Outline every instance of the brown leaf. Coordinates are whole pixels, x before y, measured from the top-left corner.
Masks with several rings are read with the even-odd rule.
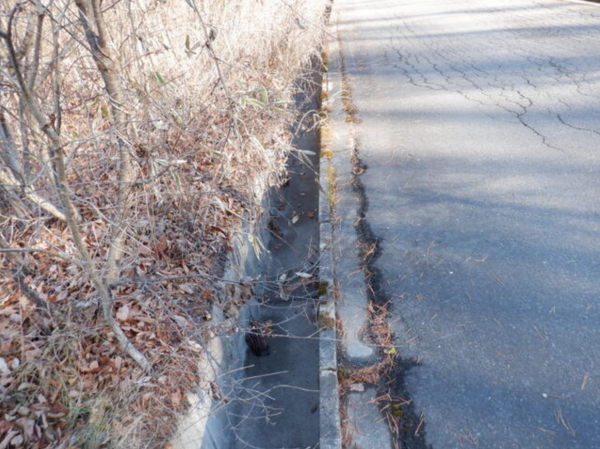
[[[0,357],[0,374],[9,374],[11,370],[10,369],[8,364],[4,358]]]
[[[186,293],[191,294],[195,293],[194,292],[194,288],[193,284],[189,283],[179,284],[179,289]]]
[[[25,357],[28,362],[32,362],[35,361],[41,356],[42,352],[39,348],[35,348],[25,352]]]
[[[201,295],[202,299],[208,300],[209,299],[213,299],[214,296],[212,291],[208,290],[204,290]]]
[[[128,304],[126,304],[119,308],[117,312],[116,316],[119,321],[126,321],[129,317],[130,312],[130,308]]]
[[[18,445],[22,444],[23,437],[19,435],[19,432],[15,430],[10,430],[7,434],[1,442],[0,440],[0,449],[6,449],[13,439],[18,441],[14,441],[19,444]],[[20,441],[16,440],[20,437]]]
[[[61,384],[54,380],[48,380],[47,383],[50,386],[51,390],[50,396],[49,398],[49,402],[53,403],[57,400],[56,399],[62,390]]]
[[[60,404],[56,403],[57,404],[53,404],[50,408],[50,412],[48,413],[48,417],[53,419],[65,417],[67,414],[69,410],[65,407]]]
[[[117,373],[119,373],[120,372],[123,361],[123,358],[119,356],[118,356],[114,359],[114,363]]]
[[[3,306],[2,310],[1,308],[0,311],[0,315],[3,315],[9,317],[14,314],[19,312],[18,311],[17,308],[16,308],[12,306]]]
[[[0,419],[0,435],[2,435],[3,434],[15,426],[10,422],[6,420],[2,419],[1,421]]]
[[[4,376],[0,377],[0,386],[6,386],[13,382],[15,380],[13,377],[9,376]]]
[[[171,394],[171,400],[174,406],[179,406],[181,402],[181,394],[178,388]]]
[[[221,228],[217,226],[211,226],[211,229],[221,233],[222,234],[227,237],[228,235],[226,231],[225,231]]]
[[[4,340],[1,344],[0,342],[0,354],[6,355],[7,354],[10,352],[12,345],[13,344],[9,341],[4,342]],[[0,327],[1,329],[1,325]]]
[[[20,418],[15,421],[16,424],[23,429],[24,434],[27,439],[31,439],[33,435],[35,425],[35,421],[33,419],[22,417],[24,418]],[[11,444],[13,444],[12,441]]]

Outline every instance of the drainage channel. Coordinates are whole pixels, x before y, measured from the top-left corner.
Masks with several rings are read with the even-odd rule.
[[[314,123],[320,92],[320,74],[315,74],[312,79],[303,82],[296,101],[302,120],[296,124],[294,146],[298,150],[292,152],[288,161],[288,182],[272,195],[269,220],[270,241],[266,244],[270,254],[265,273],[266,282],[258,306],[253,309],[252,318],[256,325],[246,336],[248,348],[244,365],[244,376],[235,407],[229,418],[233,437],[232,449],[312,449],[319,445],[319,347],[316,311],[319,291],[317,279],[319,252],[318,193],[319,143]]]

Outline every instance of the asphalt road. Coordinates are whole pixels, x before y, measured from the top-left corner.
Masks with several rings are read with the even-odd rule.
[[[385,296],[392,301],[393,325],[403,361],[419,363],[401,375],[406,380],[397,393],[410,395],[417,415],[424,418],[420,440],[413,447],[509,449],[600,449],[600,4],[545,0],[336,0],[336,15],[331,18],[340,31],[346,68],[358,111],[359,156],[368,167],[361,176],[368,202],[366,219],[381,242],[381,254],[374,265],[381,270]]]

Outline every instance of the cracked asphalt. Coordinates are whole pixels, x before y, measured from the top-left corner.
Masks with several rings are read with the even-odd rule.
[[[398,373],[397,395],[409,395],[425,438],[401,447],[536,449],[600,449],[600,4],[546,0],[337,0],[332,22],[339,30],[343,43],[345,64],[360,122],[357,126],[358,154],[367,168],[360,177],[369,203],[365,216],[382,249],[374,265],[379,270],[385,297],[391,301],[395,336],[406,371]]]

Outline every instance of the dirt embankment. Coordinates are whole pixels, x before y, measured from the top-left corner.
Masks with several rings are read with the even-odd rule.
[[[219,284],[225,258],[240,224],[257,215],[260,192],[285,178],[285,162],[292,138],[287,128],[296,115],[292,101],[297,78],[316,54],[323,36],[324,12],[330,0],[153,1],[100,3],[96,0],[60,0],[47,5],[0,0],[0,331],[0,448],[30,448],[163,447],[188,407],[186,395],[201,386],[219,398],[218,386],[204,382],[197,366],[207,340],[230,330],[213,324],[210,309],[216,305],[233,318],[248,285],[236,285],[233,293]],[[251,245],[260,253],[260,240]]]

